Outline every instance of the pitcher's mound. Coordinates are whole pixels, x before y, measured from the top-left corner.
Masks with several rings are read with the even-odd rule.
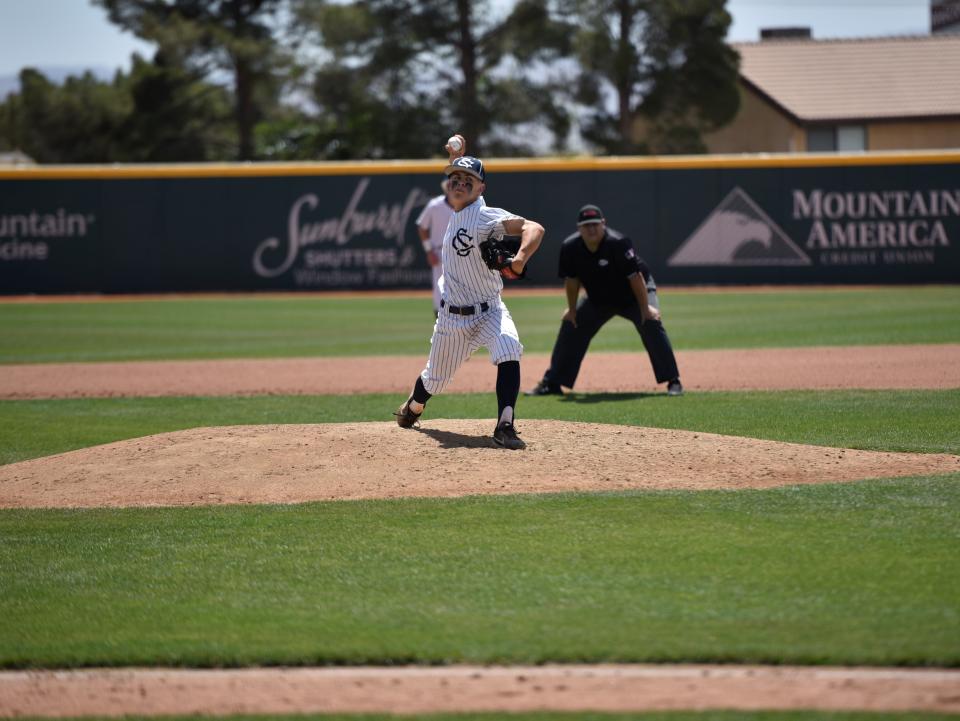
[[[960,457],[947,455],[868,452],[767,441],[696,432],[598,424],[525,420],[518,427],[529,447],[524,451],[507,451],[492,444],[492,420],[429,419],[420,430],[403,430],[391,422],[301,425],[237,426],[202,428],[138,438],[0,467],[0,507],[95,507],[203,505],[233,503],[291,503],[320,500],[642,489],[742,489],[960,471]]]

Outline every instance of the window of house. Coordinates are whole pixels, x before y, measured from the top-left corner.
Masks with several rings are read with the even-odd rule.
[[[829,127],[819,127],[809,128],[807,132],[807,150],[810,152],[824,152],[836,150],[835,128],[831,126]]]
[[[836,130],[837,146],[837,150],[843,152],[861,151],[866,150],[866,130],[864,126],[854,125],[849,126],[838,126]]]
[[[867,149],[867,141],[866,128],[861,125],[841,125],[837,126],[818,126],[807,128],[807,151],[812,152],[829,152],[833,151],[848,152],[862,151]]]

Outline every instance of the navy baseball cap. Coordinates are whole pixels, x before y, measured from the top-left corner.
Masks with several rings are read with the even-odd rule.
[[[605,221],[602,211],[595,205],[588,204],[582,207],[579,211],[577,224],[578,226],[595,223],[599,223]]]
[[[445,168],[444,173],[448,176],[457,171],[464,172],[473,175],[478,178],[481,182],[485,182],[485,173],[482,161],[478,158],[471,156],[463,156],[456,159],[449,165]]]

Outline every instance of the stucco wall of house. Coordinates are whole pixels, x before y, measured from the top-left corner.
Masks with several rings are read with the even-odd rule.
[[[704,140],[709,153],[797,152],[806,150],[806,139],[804,131],[777,108],[742,83],[740,89],[740,110],[731,123],[715,132],[705,135]]]
[[[875,122],[867,124],[867,144],[869,150],[901,150],[955,148],[960,147],[960,118],[953,120],[920,120],[885,122]]]

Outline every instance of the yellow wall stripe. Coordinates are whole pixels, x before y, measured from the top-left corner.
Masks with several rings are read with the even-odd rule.
[[[960,164],[960,151],[935,151],[885,152],[848,154],[826,153],[735,155],[599,157],[498,159],[484,161],[489,172],[560,172],[581,171],[738,168],[775,168],[939,164]],[[215,163],[201,164],[0,166],[0,180],[121,179],[250,177],[405,174],[439,174],[445,164],[442,158],[432,160],[274,163]]]

